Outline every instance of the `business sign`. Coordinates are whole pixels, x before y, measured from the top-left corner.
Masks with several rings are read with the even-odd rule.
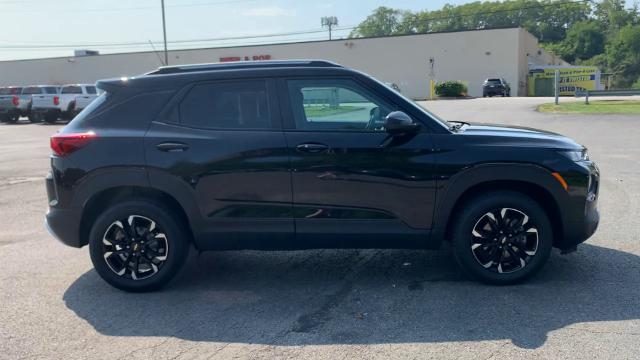
[[[594,67],[580,67],[576,66],[560,67],[550,67],[531,68],[529,72],[528,94],[531,96],[552,96],[553,92],[553,85],[556,69],[559,70],[560,79],[559,82],[559,89],[560,95],[567,96],[573,96],[577,90],[598,90],[600,87],[600,72],[598,68]]]
[[[219,62],[225,62],[246,61],[258,61],[271,60],[271,55],[255,55],[251,56],[231,56],[221,57],[219,58]]]

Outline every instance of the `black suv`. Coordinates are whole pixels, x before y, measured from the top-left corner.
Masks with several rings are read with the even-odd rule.
[[[487,97],[487,96],[491,97],[495,95],[507,96],[507,97],[511,95],[510,90],[511,92],[510,86],[505,79],[499,78],[493,79],[487,79],[484,81],[482,86],[483,90],[483,97]]]
[[[282,250],[328,248],[438,248],[445,240],[451,243],[456,260],[469,275],[484,282],[506,284],[523,280],[542,268],[553,246],[569,252],[594,233],[598,223],[597,201],[599,173],[584,147],[563,136],[532,129],[445,122],[382,83],[362,73],[325,61],[273,61],[166,67],[139,77],[99,81],[103,94],[51,139],[51,172],[46,181],[49,205],[46,223],[52,234],[66,244],[77,248],[88,244],[95,269],[112,286],[131,291],[155,290],[170,280],[181,268],[191,245],[200,250]]]

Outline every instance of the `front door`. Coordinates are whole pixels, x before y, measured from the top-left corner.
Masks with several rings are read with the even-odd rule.
[[[420,133],[403,138],[391,138],[384,128],[384,118],[390,111],[403,110],[380,94],[351,78],[323,79],[310,78],[281,80],[279,92],[288,94],[281,108],[289,110],[283,116],[288,119],[284,130],[291,157],[293,201],[293,211],[296,227],[296,245],[300,247],[423,247],[431,226],[435,199],[435,166],[430,137],[425,126]]]

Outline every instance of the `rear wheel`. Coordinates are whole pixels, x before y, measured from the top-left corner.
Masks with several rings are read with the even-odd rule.
[[[168,283],[178,272],[184,263],[189,248],[188,239],[183,226],[174,220],[175,216],[161,205],[141,200],[125,202],[111,207],[98,217],[91,230],[89,242],[91,259],[96,270],[103,279],[114,287],[127,291],[140,292],[157,290]]]
[[[28,120],[32,123],[37,123],[42,122],[43,118],[43,115],[35,113],[33,113],[28,116]]]
[[[58,116],[49,114],[44,117],[44,121],[50,124],[52,124],[56,123],[57,119],[57,117]]]
[[[19,119],[19,115],[12,115],[8,117],[7,116],[6,121],[8,123],[13,124],[17,123]]]
[[[474,278],[484,282],[496,284],[510,284],[522,281],[536,273],[547,261],[551,251],[553,238],[552,230],[548,217],[544,211],[534,200],[520,193],[508,191],[499,191],[479,196],[468,202],[460,213],[455,215],[459,218],[454,225],[452,240],[456,259],[465,272]]]

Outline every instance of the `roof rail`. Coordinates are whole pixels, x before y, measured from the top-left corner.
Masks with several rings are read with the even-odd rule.
[[[146,75],[174,74],[181,73],[207,71],[229,70],[238,69],[267,68],[296,67],[342,67],[341,65],[325,60],[280,60],[276,61],[244,61],[217,63],[167,66],[160,67],[156,70],[148,73]]]

